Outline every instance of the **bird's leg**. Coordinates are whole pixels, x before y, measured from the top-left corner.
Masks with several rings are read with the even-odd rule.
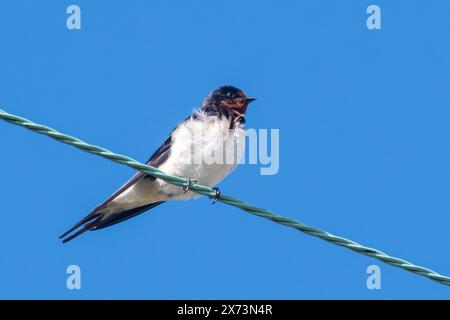
[[[214,200],[213,201],[211,204],[215,204],[220,198],[221,193],[219,189],[220,188],[214,187],[211,189],[214,190],[214,195],[209,197],[209,198]]]
[[[191,189],[193,185],[197,183],[197,181],[198,180],[194,179],[189,178],[187,181],[187,186],[186,184],[183,188],[184,193],[186,193]]]

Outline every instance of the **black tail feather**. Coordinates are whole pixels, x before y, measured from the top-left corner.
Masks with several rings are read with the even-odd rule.
[[[80,221],[74,226],[59,237],[64,244],[70,241],[79,236],[87,231],[99,230],[116,224],[125,221],[161,204],[165,202],[163,201],[157,202],[138,207],[128,210],[112,214],[106,214],[101,212],[97,213],[96,210],[84,218]],[[74,231],[83,225],[83,228],[73,234],[69,236],[68,235]]]
[[[89,230],[89,228],[88,226],[84,226],[84,227],[72,235],[64,239],[61,240],[63,241],[61,242],[66,243],[79,236]]]
[[[60,236],[59,235],[59,239],[65,238],[68,234],[72,233],[74,230],[98,217],[100,215],[98,214],[94,214],[94,212],[93,212],[74,225],[73,227],[68,230]]]

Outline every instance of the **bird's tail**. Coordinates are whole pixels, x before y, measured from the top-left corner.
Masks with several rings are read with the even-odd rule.
[[[127,210],[111,214],[103,210],[105,208],[98,207],[92,212],[59,237],[62,241],[64,243],[68,242],[79,236],[87,231],[93,231],[102,229],[124,221],[136,216],[165,202],[166,201],[162,201],[153,203]],[[81,229],[72,234],[70,233],[81,227]]]

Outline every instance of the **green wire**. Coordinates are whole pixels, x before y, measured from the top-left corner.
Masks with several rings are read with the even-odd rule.
[[[450,286],[450,278],[423,267],[411,263],[405,260],[390,256],[376,249],[367,247],[345,238],[334,235],[327,232],[304,224],[294,219],[281,216],[262,208],[259,208],[232,197],[221,194],[219,201],[238,208],[257,216],[265,218],[288,227],[296,229],[309,235],[323,239],[333,244],[341,246],[361,254],[372,257],[387,264],[394,266],[424,277],[428,278],[444,285]],[[186,187],[190,182],[186,179],[167,174],[154,167],[143,164],[129,157],[119,154],[114,153],[101,147],[89,144],[74,137],[59,132],[53,129],[33,122],[15,115],[10,114],[0,109],[0,119],[16,125],[24,127],[30,130],[50,137],[59,141],[73,146],[81,150],[110,160],[127,166],[160,179],[177,186]],[[210,197],[215,196],[215,191],[209,187],[197,184],[192,184],[190,190],[197,193]]]

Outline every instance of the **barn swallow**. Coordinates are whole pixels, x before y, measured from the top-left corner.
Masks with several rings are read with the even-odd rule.
[[[188,189],[192,183],[196,183],[212,187],[224,179],[227,175],[233,171],[245,153],[245,115],[248,105],[256,99],[246,97],[244,92],[237,88],[230,86],[223,86],[211,92],[204,100],[200,109],[193,111],[191,115],[175,127],[160,147],[155,151],[146,164],[155,167],[168,174],[188,179],[189,184],[184,188],[172,185],[162,180],[141,172],[136,173],[132,178],[116,191],[105,201],[99,205],[88,215],[59,237],[65,243],[77,237],[85,232],[98,230],[111,226],[129,219],[158,206],[167,201],[190,199],[197,195]],[[203,156],[208,155],[224,154],[233,153],[232,160],[209,162],[204,161]],[[220,196],[220,191],[216,187],[216,198]]]

